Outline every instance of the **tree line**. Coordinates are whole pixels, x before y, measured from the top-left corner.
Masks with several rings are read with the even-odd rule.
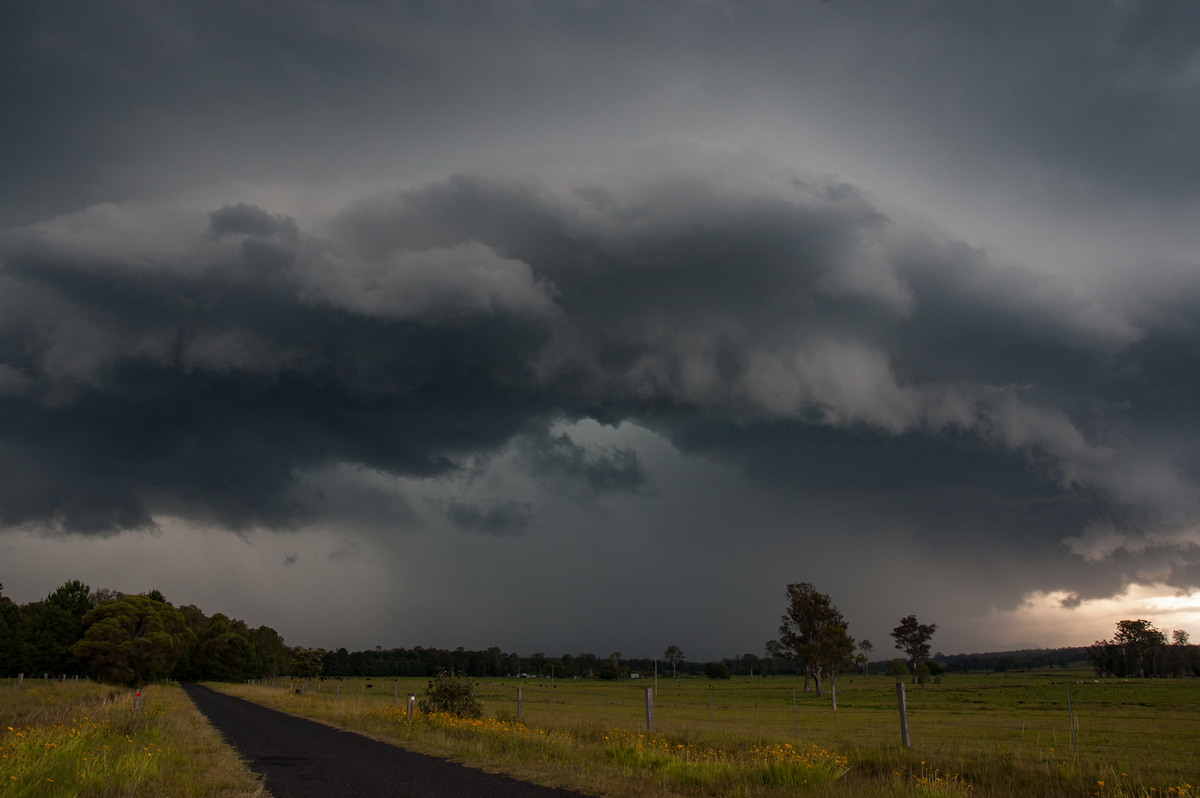
[[[836,703],[836,679],[841,672],[885,672],[918,682],[947,670],[1011,670],[1069,664],[1087,658],[1100,676],[1200,676],[1200,646],[1190,645],[1186,631],[1167,634],[1141,619],[1118,622],[1116,634],[1089,647],[944,657],[929,653],[936,624],[922,624],[914,614],[903,617],[891,633],[896,649],[905,654],[888,662],[871,661],[872,643],[850,637],[848,624],[830,597],[808,583],[789,584],[779,638],[766,642],[764,657],[749,653],[715,662],[688,662],[679,646],[669,645],[661,658],[626,658],[618,651],[602,657],[589,653],[550,655],[540,652],[524,656],[494,647],[478,650],[413,647],[355,651],[289,647],[275,630],[267,626],[254,627],[219,612],[210,617],[194,605],[175,607],[157,590],[134,596],[106,589],[95,590],[75,579],[50,592],[45,599],[19,606],[0,591],[0,674],[87,676],[111,683],[140,684],[166,678],[187,681],[239,681],[262,678],[430,677],[445,670],[476,678],[520,676],[615,679],[652,675],[711,678],[801,674],[819,697],[827,684]]]
[[[110,683],[136,685],[169,678],[186,681],[239,681],[285,674],[291,668],[291,651],[277,632],[268,626],[254,627],[220,613],[209,616],[193,604],[174,608],[158,590],[134,596],[106,589],[95,590],[78,580],[69,581],[49,593],[45,599],[19,605],[0,593],[0,673],[36,676],[84,676]]]
[[[1157,628],[1149,621],[1142,619],[1118,621],[1114,637],[1097,641],[1087,649],[1088,656],[1098,675],[1124,677],[1200,676],[1200,646],[1191,645],[1187,632],[1174,629],[1169,640],[1166,632]]]
[[[935,655],[934,660],[949,672],[954,673],[988,672],[997,673],[1004,673],[1038,669],[1058,668],[1065,669],[1076,663],[1088,661],[1088,647],[1063,647],[1052,649],[1030,649],[969,654]]]

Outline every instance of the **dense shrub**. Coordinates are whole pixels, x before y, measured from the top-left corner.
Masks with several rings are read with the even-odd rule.
[[[443,669],[438,671],[428,683],[425,694],[419,705],[421,711],[427,713],[445,713],[460,717],[471,718],[480,718],[483,714],[482,704],[475,694],[473,681],[467,676],[456,670],[450,669]]]

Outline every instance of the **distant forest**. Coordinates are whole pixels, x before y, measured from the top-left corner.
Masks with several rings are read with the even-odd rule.
[[[194,605],[175,607],[157,590],[134,596],[106,589],[94,590],[78,580],[66,582],[42,600],[19,605],[0,593],[0,674],[34,677],[86,676],[110,683],[142,684],[162,679],[186,681],[241,681],[266,678],[429,677],[441,670],[455,670],[474,677],[619,678],[661,676],[721,678],[804,673],[803,663],[780,657],[763,657],[748,653],[714,662],[690,662],[675,645],[662,658],[627,658],[615,651],[604,657],[589,653],[549,656],[540,652],[524,656],[492,647],[481,651],[416,647],[354,651],[291,647],[269,626],[254,627],[218,612],[211,617]],[[929,664],[931,676],[947,672],[1001,672],[1089,665],[1100,676],[1200,676],[1200,646],[1191,645],[1181,632],[1171,642],[1147,621],[1118,621],[1116,636],[1085,647],[934,656]],[[861,663],[861,672],[888,673],[888,662]]]

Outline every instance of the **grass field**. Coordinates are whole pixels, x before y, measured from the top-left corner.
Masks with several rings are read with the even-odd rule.
[[[646,690],[654,680],[478,680],[486,714],[503,722],[473,726],[404,722],[406,694],[422,694],[426,680],[354,680],[220,687],[260,702],[435,753],[454,756],[485,767],[605,795],[793,795],[797,786],[773,783],[742,767],[752,751],[823,751],[846,759],[845,774],[835,780],[813,778],[805,794],[829,796],[892,795],[1054,796],[1200,796],[1200,680],[1097,680],[1084,671],[1056,671],[1044,674],[948,676],[923,688],[906,685],[911,749],[901,748],[895,682],[882,676],[839,678],[837,711],[803,690],[803,680],[787,678],[737,678],[727,681],[659,678],[654,700],[654,731],[646,730]],[[715,778],[701,767],[702,752],[719,752],[743,770]],[[513,743],[518,692],[523,726],[520,746]],[[632,753],[612,741],[640,739],[645,751]],[[665,755],[672,748],[679,762]]]
[[[197,798],[211,796],[246,798],[263,795],[260,781],[248,771],[176,685],[151,686],[143,689],[139,708],[135,709],[133,690],[86,682],[27,680],[18,688],[12,680],[0,681],[0,795],[63,798],[101,796],[161,796],[165,798]]]

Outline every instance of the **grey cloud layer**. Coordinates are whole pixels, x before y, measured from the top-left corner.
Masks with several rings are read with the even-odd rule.
[[[977,4],[952,2],[800,3],[627,2],[489,3],[365,2],[333,6],[322,0],[301,0],[283,10],[223,0],[203,4],[138,0],[107,7],[66,1],[14,5],[0,33],[0,102],[8,111],[5,158],[0,160],[0,207],[22,222],[106,200],[161,195],[180,185],[284,175],[303,180],[395,170],[409,175],[555,148],[577,148],[691,131],[720,139],[732,119],[848,140],[866,161],[897,150],[934,172],[990,191],[1017,184],[1028,195],[1078,203],[1196,201],[1200,180],[1197,46],[1195,9],[1188,0]]]
[[[994,546],[1008,541],[1075,562],[1105,562],[1102,589],[1075,582],[1078,592],[1119,589],[1124,579],[1156,577],[1191,587],[1197,574],[1196,341],[1196,283],[1175,281],[1172,313],[1156,316],[1152,300],[1105,307],[1035,273],[993,263],[984,252],[876,207],[851,185],[796,173],[770,160],[687,147],[666,147],[625,155],[618,166],[519,177],[471,174],[353,203],[315,231],[269,209],[234,203],[201,211],[178,206],[106,205],[6,232],[0,239],[0,460],[0,522],[109,534],[171,514],[237,529],[300,523],[338,510],[313,478],[345,464],[418,479],[451,474],[516,442],[519,462],[535,480],[566,480],[594,496],[652,489],[653,479],[632,449],[587,446],[553,431],[556,421],[633,421],[666,435],[683,449],[731,459],[773,484],[872,492],[919,519],[953,495],[972,495]],[[536,507],[499,498],[489,505],[455,500],[438,505],[452,524],[493,535],[517,534],[536,523]]]

